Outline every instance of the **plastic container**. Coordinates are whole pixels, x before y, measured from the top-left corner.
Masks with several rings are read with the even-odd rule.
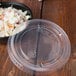
[[[30,17],[29,20],[33,18],[33,15],[31,9],[29,7],[22,3],[14,2],[0,2],[0,8],[5,8],[12,7],[19,10],[26,11],[27,11],[27,15],[31,16]],[[9,36],[7,36],[1,37],[0,35],[0,40],[6,40],[6,42]],[[12,36],[13,36],[13,35],[12,34]]]
[[[10,58],[15,65],[20,69],[27,72],[35,71],[36,72],[46,72],[50,71],[51,72],[61,68],[68,60],[70,56],[71,50],[70,42],[67,35],[63,30],[63,29],[56,24],[50,21],[39,19],[34,19],[27,22],[28,27],[26,29],[19,33],[13,36],[8,39],[8,53]]]

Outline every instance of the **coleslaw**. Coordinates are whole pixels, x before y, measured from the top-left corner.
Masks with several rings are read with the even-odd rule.
[[[12,7],[7,7],[9,8],[0,8],[0,37],[4,37],[11,36],[18,32],[19,31],[23,28],[26,27],[25,22],[30,18],[32,17],[29,15],[27,15],[27,11],[24,11],[24,12],[21,10],[16,9]]]

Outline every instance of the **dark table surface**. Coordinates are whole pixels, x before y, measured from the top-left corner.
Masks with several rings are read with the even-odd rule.
[[[69,60],[65,66],[59,70],[58,70],[55,72],[51,73],[47,73],[46,76],[71,76],[76,76],[76,0],[44,0],[44,2],[43,3],[38,1],[39,0],[1,0],[4,1],[14,1],[23,3],[30,7],[33,13],[33,18],[41,18],[45,19],[50,20],[56,23],[63,28],[68,35],[71,42],[72,49],[71,56]],[[0,40],[0,76],[33,76],[29,74],[28,74],[25,72],[23,72],[20,70],[11,62],[7,52],[7,40]],[[45,76],[45,75],[40,74],[38,75],[38,74],[35,76]]]

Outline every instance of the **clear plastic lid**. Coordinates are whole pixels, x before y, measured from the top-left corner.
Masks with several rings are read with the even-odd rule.
[[[56,24],[50,21],[38,19],[34,19],[29,21],[28,20],[27,25],[28,27],[21,32],[9,38],[8,43],[8,53],[10,57],[10,58],[15,65],[19,68],[25,71],[28,69],[29,70],[42,72],[45,71],[53,71],[60,68],[68,61],[71,51],[70,41],[69,41],[68,37],[61,27],[60,27]]]

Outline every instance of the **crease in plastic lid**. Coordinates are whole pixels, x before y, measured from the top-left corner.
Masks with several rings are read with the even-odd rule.
[[[42,72],[47,71],[53,71],[61,68],[68,60],[70,56],[71,51],[71,47],[69,39],[67,35],[61,27],[60,27],[56,24],[52,22],[47,20],[37,19],[32,19],[27,22],[27,28],[25,29],[21,32],[11,37],[9,37],[8,42],[8,53],[11,60],[18,68],[24,71],[25,71],[29,70]]]

